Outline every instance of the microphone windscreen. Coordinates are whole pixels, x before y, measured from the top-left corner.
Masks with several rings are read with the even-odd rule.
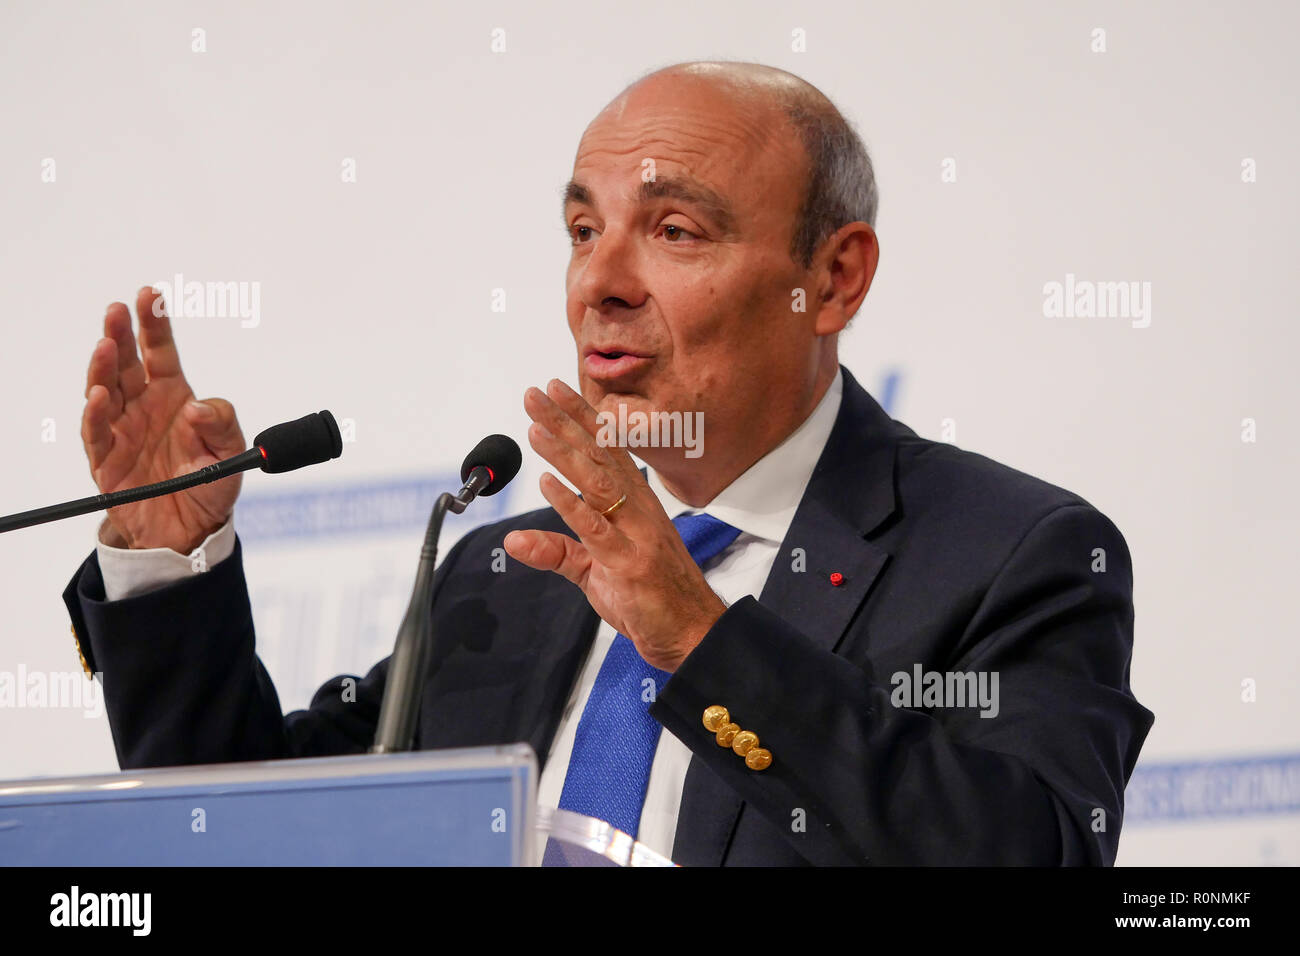
[[[471,471],[476,467],[481,466],[487,467],[493,476],[491,483],[479,494],[484,496],[494,494],[499,491],[517,475],[522,462],[522,453],[516,442],[507,436],[496,434],[487,437],[478,443],[465,459],[461,471],[461,481],[467,480]]]
[[[253,444],[262,450],[265,460],[261,467],[264,472],[281,473],[340,457],[342,449],[341,432],[330,411],[323,410],[292,421],[272,426],[256,436]]]

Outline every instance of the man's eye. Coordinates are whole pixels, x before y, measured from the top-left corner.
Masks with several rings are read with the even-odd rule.
[[[666,239],[671,242],[678,242],[684,236],[698,238],[695,234],[675,224],[665,224],[663,227],[663,232]]]
[[[592,227],[579,225],[571,228],[571,239],[574,244],[587,241],[590,237],[592,231]]]

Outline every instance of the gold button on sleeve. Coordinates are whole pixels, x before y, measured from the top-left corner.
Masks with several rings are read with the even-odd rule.
[[[89,680],[93,680],[93,674],[81,648],[80,641],[75,629],[75,625],[70,627],[77,650],[78,657],[86,677]]]
[[[751,770],[760,771],[765,769],[772,764],[772,756],[769,750],[759,747],[754,747],[749,750],[745,756],[745,763]]]
[[[706,729],[715,734],[731,721],[727,708],[721,705],[712,705],[703,712],[703,724]]]
[[[741,732],[741,728],[736,723],[727,723],[718,730],[716,734],[716,739],[719,746],[726,747],[730,747],[737,734]]]
[[[742,756],[746,756],[750,750],[758,746],[759,742],[759,736],[751,731],[745,731],[743,730],[737,733],[732,741],[731,747],[736,754]]]

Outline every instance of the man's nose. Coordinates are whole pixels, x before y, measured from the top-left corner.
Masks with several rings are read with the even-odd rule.
[[[610,228],[595,241],[594,247],[586,259],[578,283],[578,293],[585,307],[600,312],[606,312],[619,308],[636,308],[643,304],[647,294],[641,277],[635,238],[622,229]]]

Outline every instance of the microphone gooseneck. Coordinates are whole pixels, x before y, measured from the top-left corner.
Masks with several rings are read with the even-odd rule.
[[[386,753],[411,750],[414,742],[421,687],[432,649],[432,607],[438,536],[447,511],[460,514],[476,496],[496,493],[516,476],[523,459],[517,444],[505,435],[492,435],[480,442],[465,460],[461,472],[464,485],[458,494],[444,493],[436,500],[426,531],[411,598],[399,630],[385,683],[385,689],[371,753]]]

